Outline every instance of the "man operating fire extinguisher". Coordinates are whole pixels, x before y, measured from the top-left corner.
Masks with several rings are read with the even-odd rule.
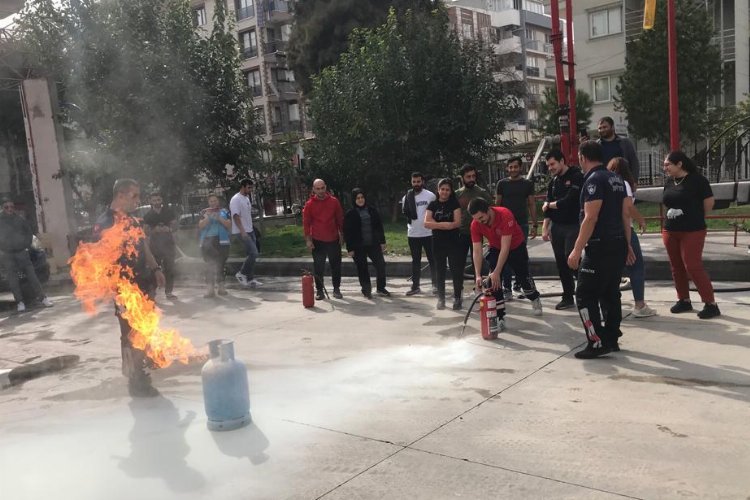
[[[140,237],[134,241],[134,248],[129,248],[126,241],[122,241],[122,253],[119,261],[123,271],[129,274],[128,278],[148,297],[153,298],[157,288],[165,286],[165,277],[145,241],[143,231],[135,231]],[[120,324],[123,374],[128,378],[128,387],[130,395],[134,397],[153,397],[160,393],[152,386],[150,377],[146,370],[146,356],[144,351],[134,346],[130,335],[132,328],[128,320],[123,317],[123,310],[116,304],[116,314]],[[97,220],[93,230],[93,237],[97,240],[102,237],[102,232],[120,222],[125,222],[128,227],[136,228],[140,226],[138,221],[130,215],[140,203],[140,187],[136,180],[129,179],[118,179],[113,186],[113,199],[110,206]]]
[[[469,203],[468,210],[473,219],[470,228],[477,291],[483,288],[481,271],[484,258],[482,250],[483,238],[487,238],[490,247],[486,258],[491,270],[488,285],[495,298],[499,332],[505,331],[505,304],[501,281],[502,269],[507,262],[521,284],[525,295],[531,301],[534,315],[540,316],[542,312],[541,298],[529,271],[529,258],[524,236],[511,211],[503,207],[490,207],[486,199],[476,198]]]

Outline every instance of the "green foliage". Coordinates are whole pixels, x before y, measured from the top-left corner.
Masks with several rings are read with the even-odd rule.
[[[669,142],[669,107],[666,2],[658,2],[654,29],[645,31],[627,47],[626,70],[617,86],[616,109],[626,112],[630,130],[635,136],[643,138],[654,144]],[[677,0],[677,55],[680,129],[683,143],[698,141],[704,138],[708,124],[707,103],[721,88],[722,66],[719,48],[710,40],[714,34],[712,24],[703,7],[689,0]]]
[[[481,164],[498,145],[497,138],[517,110],[520,87],[513,82],[504,83],[493,78],[491,49],[480,42],[461,43],[448,28],[446,11],[440,10],[427,14],[408,11],[398,17],[393,10],[384,25],[374,29],[358,29],[353,32],[350,47],[337,64],[325,69],[315,79],[310,109],[317,136],[311,155],[314,169],[336,190],[345,192],[355,186],[365,187],[372,196],[393,201],[408,183],[411,170],[418,170],[434,175],[447,175],[450,167],[471,161]]]
[[[558,102],[556,89],[552,87],[547,87],[543,93],[543,100],[539,110],[538,115],[540,126],[540,132],[545,135],[560,135],[558,116]],[[593,115],[593,101],[590,95],[581,89],[576,89],[576,120],[580,123],[585,123],[587,130]]]
[[[29,0],[18,19],[18,33],[36,74],[57,81],[67,140],[64,174],[68,174],[82,199],[90,191],[98,204],[106,203],[113,177],[134,177],[144,184],[158,187],[173,200],[186,184],[201,175],[215,178],[224,177],[224,165],[228,163],[246,167],[254,158],[256,141],[253,127],[251,99],[242,81],[236,41],[226,20],[222,2],[218,2],[212,32],[203,37],[193,27],[193,13],[188,0],[51,0]]]
[[[422,10],[428,12],[436,7],[439,2],[435,0],[303,0],[294,3],[295,24],[290,39],[288,50],[290,64],[295,74],[295,78],[305,93],[312,91],[312,76],[317,74],[323,69],[336,63],[340,55],[348,49],[350,33],[356,28],[372,28],[385,22],[390,8],[394,7],[397,12],[402,12],[409,8]]]

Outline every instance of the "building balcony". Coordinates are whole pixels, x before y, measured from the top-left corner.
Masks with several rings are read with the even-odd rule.
[[[269,40],[263,43],[263,54],[274,54],[278,52],[286,52],[288,42],[283,40]]]
[[[284,23],[290,21],[292,17],[291,9],[287,0],[268,0],[267,8],[268,16],[268,21],[272,23]]]
[[[255,47],[249,47],[241,48],[240,53],[240,55],[243,60],[253,58],[258,56],[258,50],[257,46]]]
[[[500,55],[500,54],[517,53],[521,53],[522,49],[522,45],[521,38],[517,36],[511,36],[510,38],[500,39],[494,46],[494,53]]]
[[[526,69],[526,75],[530,77],[540,77],[541,73],[540,68],[536,67],[527,66]]]
[[[271,130],[273,134],[279,134],[295,132],[302,132],[301,121],[299,120],[290,120],[285,122],[278,122],[272,123]]]
[[[254,6],[240,8],[236,10],[236,20],[239,21],[255,17],[255,10]]]
[[[527,100],[529,107],[535,107],[540,106],[543,100],[543,96],[540,94],[528,94],[527,96]]]
[[[541,53],[547,55],[552,55],[553,51],[551,43],[547,43],[543,41],[537,40],[527,40],[525,44],[527,50],[536,52]]]

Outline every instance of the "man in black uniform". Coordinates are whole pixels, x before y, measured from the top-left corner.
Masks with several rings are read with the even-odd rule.
[[[625,264],[634,262],[635,258],[630,243],[630,228],[628,215],[624,207],[626,196],[624,183],[621,177],[607,170],[602,163],[602,146],[594,141],[586,141],[579,146],[579,161],[585,174],[581,195],[580,231],[574,247],[568,258],[568,264],[571,269],[578,269],[578,281],[576,291],[576,301],[587,339],[587,347],[575,354],[578,359],[592,359],[619,350],[618,341],[620,323],[622,319],[621,306],[620,282]],[[603,325],[599,308],[607,313]],[[585,256],[580,259],[585,247]]]
[[[563,153],[559,150],[552,150],[546,156],[546,162],[550,173],[554,176],[548,186],[546,200],[542,207],[544,214],[542,237],[544,241],[551,241],[559,276],[563,287],[563,293],[562,300],[554,307],[558,310],[566,309],[574,306],[575,280],[575,272],[567,265],[567,257],[573,249],[579,232],[579,219],[581,187],[583,183],[583,175],[578,167],[567,167]]]
[[[172,209],[163,205],[161,193],[155,192],[150,195],[151,210],[143,217],[144,228],[148,237],[148,245],[157,263],[162,269],[166,280],[165,293],[167,298],[173,300],[177,298],[173,293],[176,247],[173,232],[176,228],[177,217]]]
[[[119,321],[121,333],[122,372],[128,379],[128,387],[130,395],[136,397],[151,397],[159,394],[151,384],[151,380],[146,370],[146,356],[143,351],[134,347],[129,337],[132,329],[128,322],[122,315],[120,308],[116,305],[115,314]],[[140,188],[137,182],[131,179],[118,179],[113,186],[113,200],[109,209],[99,216],[93,230],[93,237],[98,240],[104,230],[112,227],[116,221],[124,219],[132,226],[139,226],[138,220],[128,214],[135,210],[140,202]],[[142,238],[134,243],[138,253],[134,258],[123,254],[120,260],[121,265],[132,270],[133,280],[143,293],[153,298],[157,287],[165,286],[165,278],[145,240]]]

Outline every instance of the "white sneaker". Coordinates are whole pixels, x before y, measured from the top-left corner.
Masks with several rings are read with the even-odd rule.
[[[253,280],[248,281],[248,286],[251,288],[255,288],[259,287],[263,285],[264,284],[256,279],[251,279]]]
[[[41,303],[46,307],[53,307],[54,305],[52,301],[47,297],[46,296],[42,299]]]
[[[636,318],[643,318],[655,316],[658,314],[655,310],[646,305],[641,308],[637,308],[633,307],[632,316]]]
[[[20,301],[22,302],[18,302],[17,307],[17,312],[24,312],[26,309],[24,302]]]
[[[235,274],[235,276],[237,280],[242,286],[247,287],[248,285],[248,281],[246,276],[240,272],[239,272]]]
[[[543,314],[542,305],[540,298],[538,298],[534,300],[533,299],[532,304],[533,314],[536,316],[540,316]]]

